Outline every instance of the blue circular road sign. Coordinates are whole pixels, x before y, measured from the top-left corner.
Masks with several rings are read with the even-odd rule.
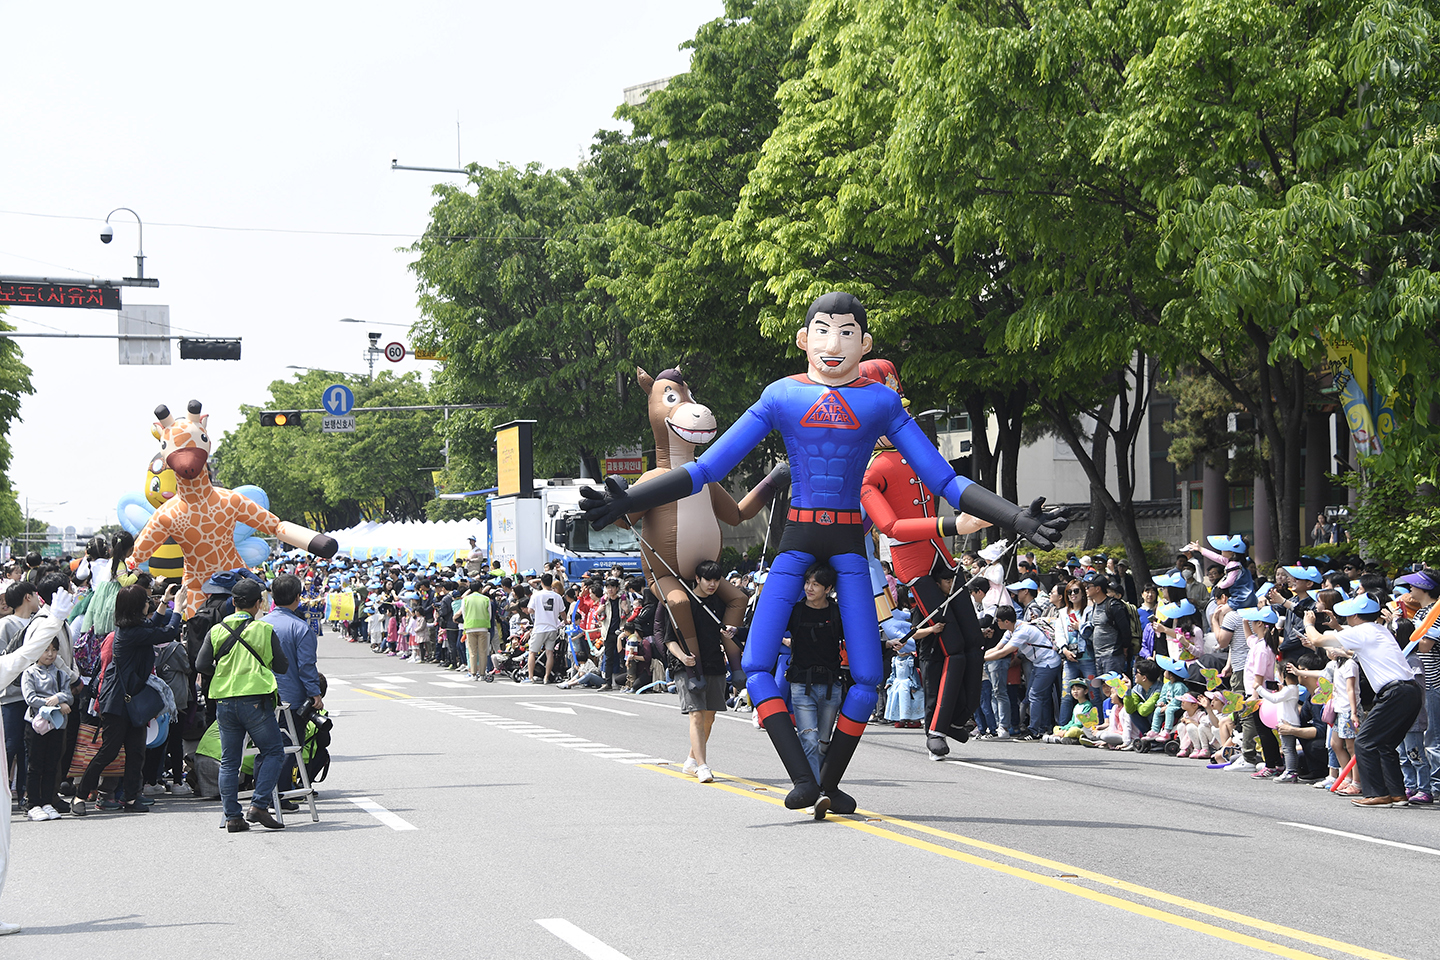
[[[331,416],[344,416],[349,414],[354,407],[355,401],[353,393],[348,387],[342,384],[335,384],[326,388],[323,394],[322,405]]]

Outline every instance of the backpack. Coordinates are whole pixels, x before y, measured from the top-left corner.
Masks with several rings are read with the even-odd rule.
[[[307,731],[308,743],[313,749],[312,755],[305,761],[307,775],[311,784],[323,781],[328,774],[331,758],[328,749],[332,737],[330,728],[309,723]]]
[[[1133,645],[1140,640],[1143,635],[1140,623],[1140,619],[1137,607],[1125,600],[1120,600],[1128,615],[1131,640],[1127,647],[1133,650]]]

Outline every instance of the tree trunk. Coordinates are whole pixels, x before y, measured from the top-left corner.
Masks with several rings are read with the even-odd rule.
[[[999,461],[1000,493],[1005,499],[1018,503],[1018,460],[1022,444],[1022,434],[1024,411],[1029,402],[1025,390],[1017,389],[999,399],[995,406],[999,427],[999,435],[997,439],[997,457]]]
[[[993,491],[997,488],[995,456],[989,444],[988,431],[988,411],[983,394],[976,394],[965,397],[965,405],[971,426],[971,446],[972,480]]]
[[[1108,515],[1105,505],[1105,497],[1108,469],[1108,454],[1110,431],[1097,423],[1092,433],[1091,454],[1099,478],[1098,483],[1092,478],[1091,485],[1091,504],[1087,531],[1083,546],[1087,550],[1093,550],[1103,545],[1106,536]],[[1105,418],[1107,428],[1115,406],[1115,397],[1111,396],[1103,403],[1097,412]]]
[[[1099,464],[1084,442],[1076,425],[1076,413],[1065,396],[1040,399],[1040,406],[1052,419],[1081,464],[1091,482],[1092,494],[1100,497],[1105,512],[1119,529],[1138,590],[1151,584],[1149,567],[1135,517],[1133,502],[1135,479],[1134,455],[1135,443],[1140,431],[1146,428],[1146,416],[1157,373],[1155,366],[1144,354],[1137,353],[1114,377],[1118,390],[1101,409],[1080,411],[1095,419],[1097,435],[1107,433],[1114,444],[1118,497],[1109,493]],[[1109,413],[1119,404],[1117,423],[1112,427]],[[1127,380],[1133,378],[1133,398]]]

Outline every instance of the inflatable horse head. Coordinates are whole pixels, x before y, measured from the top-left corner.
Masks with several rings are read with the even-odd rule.
[[[656,446],[656,463],[659,470],[676,467],[695,460],[695,448],[713,440],[718,431],[717,422],[711,410],[695,400],[683,375],[677,368],[666,369],[653,378],[644,370],[637,367],[637,381],[648,396],[648,414]]]

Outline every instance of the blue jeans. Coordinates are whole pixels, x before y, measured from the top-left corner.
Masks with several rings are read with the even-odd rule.
[[[1429,791],[1431,780],[1434,774],[1428,763],[1423,743],[1425,732],[1413,731],[1406,735],[1398,749],[1402,774],[1406,789],[1410,791]]]
[[[791,698],[799,740],[818,783],[824,751],[841,706],[842,687],[838,682],[829,684],[809,684],[797,683],[790,683]]]
[[[1433,794],[1440,792],[1440,688],[1428,689],[1424,690],[1424,705],[1427,721],[1427,728],[1423,738],[1423,742],[1431,780],[1430,786],[1421,788]]]
[[[246,734],[260,751],[255,766],[255,786],[252,806],[268,809],[284,760],[284,741],[274,713],[275,702],[272,694],[218,699],[217,704],[217,717],[222,753],[218,778],[224,816],[227,820],[242,817],[242,811],[238,798],[238,783]]]
[[[989,678],[986,677],[982,679],[979,705],[973,717],[980,733],[994,733],[996,725],[992,702],[992,696]]]
[[[1062,667],[1058,664],[1050,667],[1033,667],[1027,694],[1029,708],[1030,730],[1038,735],[1044,735],[1050,733],[1055,725],[1055,687],[1060,678]]]
[[[1011,725],[1012,719],[1007,677],[1011,660],[1007,657],[1003,659],[985,662],[985,672],[991,686],[992,702],[998,728],[1004,728],[1007,732],[1014,733]]]

